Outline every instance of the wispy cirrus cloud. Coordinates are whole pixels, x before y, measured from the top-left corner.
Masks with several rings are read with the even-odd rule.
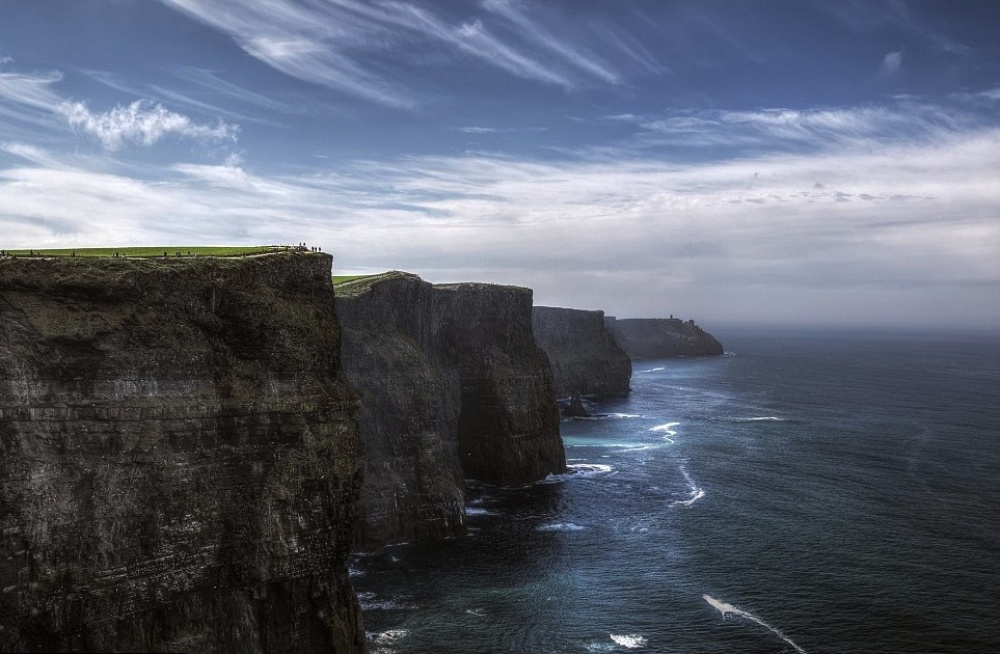
[[[145,100],[137,100],[126,106],[118,106],[106,112],[92,112],[84,102],[64,102],[55,109],[69,124],[98,139],[106,150],[115,151],[129,143],[147,146],[153,145],[165,137],[174,136],[199,140],[235,140],[238,129],[222,122],[213,127],[197,124],[188,117],[165,109],[162,105]]]
[[[380,57],[406,61],[414,50],[440,50],[441,46],[518,77],[572,89],[583,79],[613,84],[621,83],[621,75],[582,46],[533,19],[525,7],[503,0],[489,0],[479,16],[449,17],[432,4],[390,1],[373,3],[345,0],[329,3],[284,2],[235,4],[221,0],[162,0],[160,1],[232,36],[244,50],[270,66],[290,76],[329,87],[387,106],[403,108],[415,106],[417,94],[406,81],[394,78],[376,63]]]
[[[67,99],[53,88],[64,78],[60,71],[38,74],[0,72],[0,118],[42,128],[51,139],[53,128],[60,123],[97,139],[106,151],[116,151],[128,144],[150,146],[169,136],[173,136],[204,141],[235,140],[239,127],[219,121],[215,126],[201,124],[182,114],[169,110],[160,104],[144,99],[136,100],[127,105],[119,105],[107,111],[92,111],[85,102]]]
[[[754,151],[786,151],[819,150],[851,146],[870,147],[913,141],[931,141],[991,124],[970,102],[962,102],[955,106],[904,100],[900,103],[836,108],[793,109],[725,110],[677,112],[658,117],[627,115],[608,116],[607,120],[635,123],[640,129],[637,142],[648,147],[671,146],[688,149],[725,146],[733,149],[731,156]]]

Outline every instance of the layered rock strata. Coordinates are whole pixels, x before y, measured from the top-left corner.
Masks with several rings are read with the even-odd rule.
[[[406,273],[391,273],[337,285],[337,305],[344,331],[342,358],[347,376],[363,395],[360,423],[367,450],[366,478],[361,496],[357,548],[368,549],[392,541],[449,536],[464,532],[464,478],[502,485],[528,483],[566,470],[550,367],[544,352],[536,346],[531,329],[531,293],[530,289],[483,284],[432,285]]]
[[[721,355],[725,352],[721,343],[691,320],[686,322],[676,318],[658,319],[617,319],[613,317],[605,317],[605,324],[623,350],[633,359],[666,358],[685,356],[700,356]]]
[[[0,598],[0,651],[363,652],[365,645],[358,604],[349,583],[346,568],[363,456],[356,421],[357,397],[339,375],[339,335],[326,255],[301,253],[235,259],[133,260],[0,260]]]
[[[617,343],[606,327],[603,312],[551,307],[535,306],[532,313],[532,324],[537,343],[546,352],[552,367],[555,391],[559,397],[568,397],[575,393],[586,395],[622,395],[628,393],[632,371],[630,357]]]

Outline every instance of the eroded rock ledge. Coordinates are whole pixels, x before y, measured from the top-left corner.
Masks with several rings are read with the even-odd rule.
[[[583,395],[623,395],[628,393],[632,371],[630,357],[617,343],[606,327],[603,312],[551,307],[534,306],[532,316],[533,330],[538,344],[546,353],[552,366],[555,390],[559,397],[568,397],[575,393]]]
[[[63,650],[229,652],[364,652],[365,646],[359,608],[348,580],[346,566],[363,457],[356,423],[357,397],[339,376],[339,336],[326,254],[289,254],[230,260],[5,260],[0,263],[0,638],[0,650]]]
[[[364,550],[397,540],[454,535],[464,532],[464,478],[500,485],[529,483],[566,470],[565,457],[558,429],[559,418],[548,359],[532,338],[530,289],[486,284],[432,285],[411,274],[392,273],[337,286],[337,306],[344,332],[342,357],[348,378],[363,395],[360,423],[367,450],[366,477],[360,504],[357,547]]]
[[[605,324],[623,350],[633,359],[666,358],[685,356],[707,356],[724,354],[723,346],[710,334],[695,324],[693,320],[685,322],[677,318],[655,319],[617,319],[613,317],[605,317]]]

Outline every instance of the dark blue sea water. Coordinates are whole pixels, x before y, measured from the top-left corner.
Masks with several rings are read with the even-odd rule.
[[[573,474],[520,489],[473,488],[469,538],[428,545],[401,545],[352,561],[353,580],[363,603],[372,652],[425,653],[675,652],[692,653],[863,652],[879,653],[1000,652],[1000,335],[744,331],[716,332],[731,353],[724,357],[636,362],[630,397],[590,405],[607,417],[563,422],[562,429]]]

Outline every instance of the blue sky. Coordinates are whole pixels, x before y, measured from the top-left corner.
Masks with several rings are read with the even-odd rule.
[[[311,243],[334,255],[336,273],[407,269],[435,282],[471,280],[518,284],[535,288],[536,303],[603,310],[619,317],[677,315],[704,323],[765,322],[895,325],[1000,325],[1000,2],[978,1],[839,0],[835,1],[503,0],[394,1],[322,0],[73,0],[2,0],[0,17],[0,241],[6,248],[50,246]]]

